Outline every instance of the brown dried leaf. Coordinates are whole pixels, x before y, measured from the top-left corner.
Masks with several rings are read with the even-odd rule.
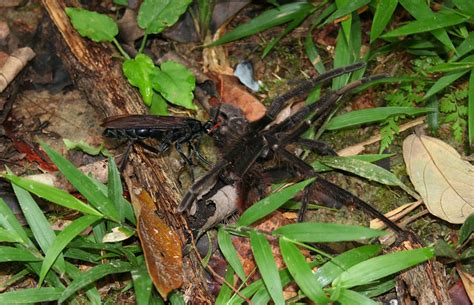
[[[463,223],[466,218],[474,211],[474,168],[469,162],[462,160],[458,152],[453,148],[444,142],[438,139],[426,136],[409,135],[405,140],[403,144],[403,154],[409,176],[415,188],[423,199],[430,213],[451,223]]]
[[[152,199],[146,191],[142,191],[137,197],[141,204],[141,210],[139,214],[137,227],[148,271],[156,288],[162,297],[166,299],[169,292],[182,286],[183,282],[183,263],[181,245],[178,235],[163,221],[159,217]]]
[[[471,302],[474,303],[474,276],[461,270],[458,267],[457,269],[458,273],[461,279],[464,286],[464,288]]]

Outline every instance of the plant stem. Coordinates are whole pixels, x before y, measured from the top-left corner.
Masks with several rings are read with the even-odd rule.
[[[145,33],[142,40],[140,47],[138,51],[138,53],[143,53],[143,50],[145,46],[148,34],[145,31]]]
[[[112,41],[113,42],[119,51],[122,55],[124,57],[127,59],[131,59],[130,57],[125,51],[119,43],[114,37]]]

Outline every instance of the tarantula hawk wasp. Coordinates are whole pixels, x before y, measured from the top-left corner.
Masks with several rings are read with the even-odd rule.
[[[369,76],[353,82],[338,90],[329,92],[317,102],[306,106],[281,122],[274,125],[270,125],[289,100],[295,97],[304,95],[317,85],[324,83],[338,76],[355,71],[364,67],[364,63],[360,62],[355,64],[333,70],[303,82],[301,85],[278,97],[271,104],[266,113],[261,119],[249,124],[248,128],[213,167],[193,184],[185,194],[177,210],[183,212],[189,209],[195,201],[213,186],[219,178],[225,181],[242,181],[249,170],[256,162],[259,157],[270,152],[278,156],[293,166],[297,173],[306,177],[315,177],[313,187],[323,191],[334,199],[346,203],[354,203],[376,218],[380,219],[397,233],[403,233],[403,230],[370,205],[334,184],[320,177],[309,164],[286,149],[286,145],[293,143],[298,143],[312,147],[313,143],[299,137],[312,126],[320,126],[326,118],[332,106],[340,100],[345,94],[366,83],[383,78],[385,75]],[[303,200],[303,206],[308,203]]]

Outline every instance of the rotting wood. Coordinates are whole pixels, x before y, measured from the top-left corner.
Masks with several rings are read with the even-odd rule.
[[[64,10],[65,6],[64,1],[50,0],[41,0],[55,27],[46,39],[53,39],[57,52],[69,73],[76,87],[81,90],[91,104],[102,110],[105,116],[110,116],[122,114],[141,114],[146,113],[146,108],[141,101],[138,91],[131,87],[122,74],[120,61],[112,58],[112,47],[105,44],[98,44],[80,37],[72,27]],[[174,178],[168,174],[172,172],[163,158],[148,158],[140,147],[135,147],[135,153],[131,153],[130,164],[134,174],[142,187],[148,190],[165,222],[178,233],[183,246],[186,242],[189,234],[184,216],[174,211],[181,197],[179,189]],[[212,297],[207,287],[201,266],[195,255],[192,253],[184,258],[184,265],[183,269],[184,283],[182,288],[190,304],[212,304]]]

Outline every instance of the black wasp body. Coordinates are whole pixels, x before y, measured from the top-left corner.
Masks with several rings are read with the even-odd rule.
[[[215,122],[210,120],[204,123],[191,117],[169,116],[141,115],[125,115],[123,116],[115,116],[107,118],[102,125],[105,129],[103,135],[107,137],[130,140],[132,144],[137,143],[154,152],[160,153],[164,152],[173,144],[180,155],[188,164],[192,164],[192,155],[195,154],[198,159],[207,164],[207,162],[199,151],[199,141],[202,135],[212,133],[216,126]],[[142,142],[149,138],[156,139],[161,143],[156,149]],[[181,148],[183,144],[189,145],[190,154],[186,155]]]

